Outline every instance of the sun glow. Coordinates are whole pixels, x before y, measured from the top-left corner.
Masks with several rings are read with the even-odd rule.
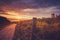
[[[5,13],[0,15],[1,16],[3,16],[11,20],[15,21],[26,20],[32,18],[31,16],[25,15],[20,15],[20,13],[17,13],[13,11],[9,11]]]

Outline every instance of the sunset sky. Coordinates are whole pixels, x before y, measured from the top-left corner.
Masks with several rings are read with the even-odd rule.
[[[6,12],[6,14],[10,14],[8,15],[10,16],[14,15],[19,18],[20,15],[20,18],[27,18],[38,17],[42,18],[40,17],[50,17],[51,14],[54,13],[59,15],[60,13],[60,0],[0,0],[0,10],[2,10]],[[4,14],[3,13],[3,15],[4,15]]]

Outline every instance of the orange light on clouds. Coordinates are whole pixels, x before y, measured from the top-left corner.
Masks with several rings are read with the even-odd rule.
[[[6,12],[4,13],[6,14],[1,14],[0,16],[3,16],[9,19],[11,19],[17,21],[30,19],[33,17],[26,15],[20,15],[20,14],[13,11],[8,11]]]
[[[3,16],[9,19],[13,19],[17,21],[19,21],[21,17],[19,16],[15,16],[7,15],[1,14],[0,16]]]
[[[16,12],[12,11],[8,11],[5,13],[12,15],[19,15],[19,16],[21,15]]]
[[[33,17],[31,15],[27,15],[25,14],[29,14],[24,12],[23,14],[23,11],[12,10],[7,6],[5,7],[1,8],[5,11],[5,14],[1,14],[1,16],[3,16],[9,19],[13,19],[16,20],[14,19],[19,20],[24,20],[31,19]],[[27,11],[26,9],[25,11]],[[29,9],[28,8],[28,10],[29,10]]]

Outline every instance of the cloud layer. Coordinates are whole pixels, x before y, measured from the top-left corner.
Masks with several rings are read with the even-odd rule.
[[[6,9],[6,10],[12,10],[20,13],[21,12],[21,13],[23,12],[23,14],[32,15],[32,16],[35,15],[36,16],[36,15],[39,16],[40,15],[46,14],[45,16],[53,12],[57,14],[60,14],[60,11],[59,11],[60,10],[60,0],[0,0],[0,8],[2,8],[2,9]],[[25,9],[30,9],[27,11]],[[2,7],[3,7],[3,8]],[[23,11],[22,10],[23,10]],[[25,10],[25,11],[24,11]],[[21,11],[22,11],[22,12]],[[38,14],[37,14],[38,13]]]
[[[58,6],[60,6],[60,0],[0,0],[0,6],[5,5],[3,6],[8,5],[16,5],[17,7],[24,8],[34,8],[45,7]]]

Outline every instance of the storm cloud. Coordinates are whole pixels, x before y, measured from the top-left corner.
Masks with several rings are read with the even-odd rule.
[[[24,12],[23,14],[27,14],[28,12],[29,14],[37,16],[36,15],[39,16],[39,15],[47,14],[50,15],[50,13],[54,12],[54,13],[56,13],[56,14],[60,14],[60,11],[59,11],[60,10],[60,0],[0,0],[0,8],[2,8],[3,7],[4,10],[4,7],[6,7],[5,9],[7,9],[7,10],[12,10],[17,12],[21,12],[21,11]],[[32,9],[28,11],[26,11],[26,13],[25,13],[24,9]],[[40,10],[41,8],[42,10]],[[45,9],[47,10],[45,11]],[[7,7],[6,6],[7,6]],[[31,11],[32,10],[32,11]],[[34,11],[33,11],[34,10]],[[38,14],[37,14],[38,13]]]
[[[5,5],[3,6],[8,5],[16,5],[17,7],[24,8],[34,8],[45,7],[58,6],[60,6],[60,0],[0,0],[0,6],[1,6]]]

